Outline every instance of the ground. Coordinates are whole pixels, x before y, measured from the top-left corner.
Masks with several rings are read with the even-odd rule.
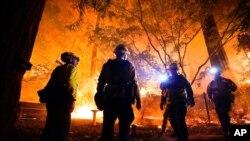
[[[98,141],[99,136],[100,136],[102,124],[98,123],[94,126],[92,122],[92,120],[88,120],[72,119],[72,122],[71,129],[69,137],[69,141]],[[44,127],[45,122],[44,120],[32,119],[29,118],[25,119],[21,119],[17,121],[17,132],[14,140],[19,141],[38,141],[41,133]],[[226,140],[223,135],[223,134],[219,125],[215,124],[211,124],[203,123],[205,124],[189,125],[188,126],[190,137],[189,136],[190,141],[221,141]],[[176,139],[175,138],[168,137],[171,132],[171,128],[169,128],[168,132],[161,136],[158,136],[159,130],[156,126],[155,126],[149,125],[151,126],[138,126],[136,129],[136,136],[129,138],[133,141],[173,141]],[[117,139],[118,130],[116,126],[115,128],[115,133],[114,138]]]
[[[45,124],[46,114],[46,109],[44,104],[23,102],[20,102],[16,130],[10,138],[9,141],[38,141]],[[211,111],[211,119],[213,119],[210,124],[206,117],[201,118],[200,115],[206,115],[206,111],[198,109],[198,110],[187,109],[189,110],[186,119],[189,133],[189,137],[190,141],[225,141],[226,139],[218,122],[215,122],[216,117],[214,111]],[[173,131],[168,123],[168,129],[166,133],[161,136],[159,134],[160,129],[158,128],[161,123],[161,118],[154,118],[147,116],[135,118],[135,123],[139,123],[136,127],[136,131],[134,136],[130,138],[130,141],[173,141],[176,139],[169,136]],[[71,128],[68,141],[97,141],[101,133],[102,125],[101,119],[98,119],[96,125],[93,125],[92,119],[72,119]],[[114,141],[117,141],[118,131],[117,124],[115,127]],[[148,114],[148,111],[144,110],[144,114]],[[238,119],[243,119],[242,117]]]

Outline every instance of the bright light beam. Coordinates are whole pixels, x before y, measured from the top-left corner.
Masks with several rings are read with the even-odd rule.
[[[168,80],[168,76],[165,74],[159,74],[158,76],[158,80],[163,81],[167,81]]]
[[[213,67],[208,71],[212,74],[216,74],[218,72],[218,68]]]

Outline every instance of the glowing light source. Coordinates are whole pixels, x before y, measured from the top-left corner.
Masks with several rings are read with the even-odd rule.
[[[218,68],[213,67],[208,71],[212,74],[215,74],[219,71]]]
[[[159,74],[158,76],[158,80],[163,81],[167,81],[168,79],[168,75],[164,74]]]

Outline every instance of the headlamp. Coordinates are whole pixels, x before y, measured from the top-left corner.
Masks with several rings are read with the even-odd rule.
[[[219,72],[219,69],[215,67],[213,67],[208,71],[212,74],[215,74]]]
[[[159,80],[162,81],[167,81],[169,77],[167,74],[159,74],[158,77]]]

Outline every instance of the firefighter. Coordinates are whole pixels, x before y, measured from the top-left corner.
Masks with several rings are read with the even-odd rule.
[[[230,118],[229,113],[231,110],[231,105],[234,101],[234,96],[232,92],[236,91],[237,87],[235,83],[231,80],[223,77],[221,75],[221,70],[217,68],[218,69],[215,68],[211,69],[214,74],[214,80],[213,80],[208,84],[207,91],[208,96],[210,101],[211,101],[214,103],[216,112],[219,119],[221,125],[225,134],[225,136],[228,136],[229,134]]]
[[[95,95],[95,101],[98,109],[103,111],[103,122],[102,133],[99,141],[112,141],[114,132],[114,125],[117,117],[119,121],[119,141],[127,141],[129,137],[129,132],[130,126],[134,119],[134,115],[132,106],[136,101],[136,108],[139,109],[141,108],[141,102],[140,97],[139,90],[135,74],[135,70],[132,64],[127,59],[129,52],[127,48],[123,44],[119,44],[114,51],[116,58],[114,59],[110,59],[104,64],[99,77],[97,87],[97,92]]]
[[[192,88],[190,84],[184,76],[180,74],[178,74],[178,67],[176,63],[171,63],[168,68],[169,73],[170,75],[166,81],[161,83],[160,87],[162,91],[166,91],[167,93],[167,102],[162,101],[161,104],[161,110],[162,108],[165,103],[167,103],[167,107],[165,113],[164,112],[164,117],[165,119],[168,115],[169,117],[170,123],[174,131],[173,135],[171,136],[176,136],[178,141],[184,141],[188,140],[188,133],[187,126],[185,120],[187,109],[187,105],[190,105],[192,108],[195,104],[194,98],[193,96],[193,92]]]
[[[77,65],[79,61],[79,58],[72,53],[70,52],[65,52],[61,54],[61,59],[65,64],[56,67],[54,71],[53,71],[50,79],[47,85],[46,84],[46,88],[48,91],[48,95],[46,101],[47,116],[45,128],[43,132],[40,140],[43,141],[66,141],[69,133],[71,121],[71,112],[73,111],[76,98],[77,79],[76,75],[77,71]]]

